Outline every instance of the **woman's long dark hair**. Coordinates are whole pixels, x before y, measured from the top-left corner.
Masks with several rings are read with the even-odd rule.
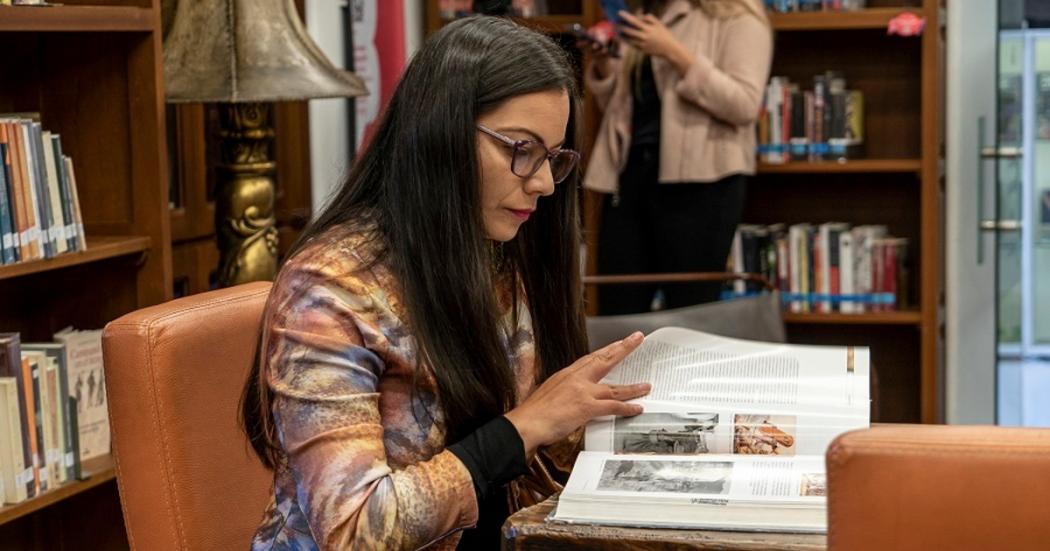
[[[331,227],[348,225],[366,231],[373,228],[380,255],[396,276],[420,354],[433,373],[446,428],[446,441],[451,443],[514,406],[514,374],[498,333],[499,313],[494,282],[492,244],[486,240],[481,217],[481,180],[476,142],[478,117],[514,97],[539,91],[565,90],[571,98],[566,147],[578,142],[576,123],[579,111],[575,71],[563,49],[546,36],[500,18],[474,17],[452,22],[429,39],[408,65],[368,148],[354,166],[345,184],[293,247],[290,256]],[[502,245],[504,271],[523,286],[533,325],[540,381],[587,352],[579,268],[578,174],[574,174],[538,203],[537,210],[512,241]],[[271,416],[271,394],[258,353],[242,397],[242,423],[255,451],[269,468],[279,467],[282,458]]]

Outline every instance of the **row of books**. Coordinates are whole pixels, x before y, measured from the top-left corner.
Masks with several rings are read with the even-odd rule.
[[[812,89],[804,90],[797,84],[782,76],[773,76],[765,90],[758,126],[757,154],[762,162],[778,163],[800,161],[842,160],[858,156],[863,143],[864,128],[863,119],[863,95],[860,91],[847,89],[845,76],[835,70],[814,76]]]
[[[22,343],[19,333],[0,333],[0,497],[5,504],[18,503],[69,482],[80,479],[82,461],[109,453],[110,437],[102,364],[101,331],[81,331],[66,328],[55,335],[52,343]]]
[[[890,236],[885,225],[864,225],[853,227],[846,223],[829,222],[817,225],[807,224],[741,225],[736,232],[731,251],[731,270],[737,273],[760,273],[778,289],[787,308],[792,312],[843,313],[859,313],[898,310],[908,308],[908,239]],[[754,283],[734,282],[732,294],[743,294],[759,290]]]
[[[43,129],[35,114],[0,116],[0,229],[0,264],[11,264],[16,262],[49,258],[65,253],[86,250],[86,243],[72,160],[63,153],[60,136]]]
[[[827,11],[845,11],[862,9],[866,7],[866,0],[765,0],[765,5],[768,10],[780,13]]]

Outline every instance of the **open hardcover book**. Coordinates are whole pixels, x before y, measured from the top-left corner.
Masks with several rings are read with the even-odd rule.
[[[831,440],[847,430],[869,427],[869,351],[865,348],[774,344],[731,339],[681,328],[664,328],[656,331],[602,381],[610,384],[652,383],[651,394],[636,401],[644,406],[644,413],[635,417],[598,419],[587,426],[584,446],[552,517],[553,521],[713,529],[802,532],[826,532],[826,492],[824,453]]]

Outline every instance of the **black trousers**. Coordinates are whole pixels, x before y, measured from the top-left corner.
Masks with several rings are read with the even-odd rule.
[[[628,162],[621,176],[618,198],[608,194],[604,200],[599,236],[598,269],[600,274],[623,274],[724,271],[733,236],[742,214],[746,184],[745,175],[733,175],[712,183],[684,183],[662,184],[658,183],[659,155],[657,146],[640,145],[630,150]],[[658,285],[605,285],[599,288],[599,314],[604,315],[629,314],[649,311]],[[666,308],[674,308],[718,300],[723,283],[666,284],[662,287]]]

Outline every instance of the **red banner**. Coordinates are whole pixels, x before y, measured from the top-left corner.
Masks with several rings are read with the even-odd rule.
[[[370,95],[356,99],[356,147],[359,152],[370,139],[380,115],[390,99],[406,62],[404,16],[404,3],[400,0],[351,0],[353,21],[352,38],[355,52],[354,71],[363,78]]]

